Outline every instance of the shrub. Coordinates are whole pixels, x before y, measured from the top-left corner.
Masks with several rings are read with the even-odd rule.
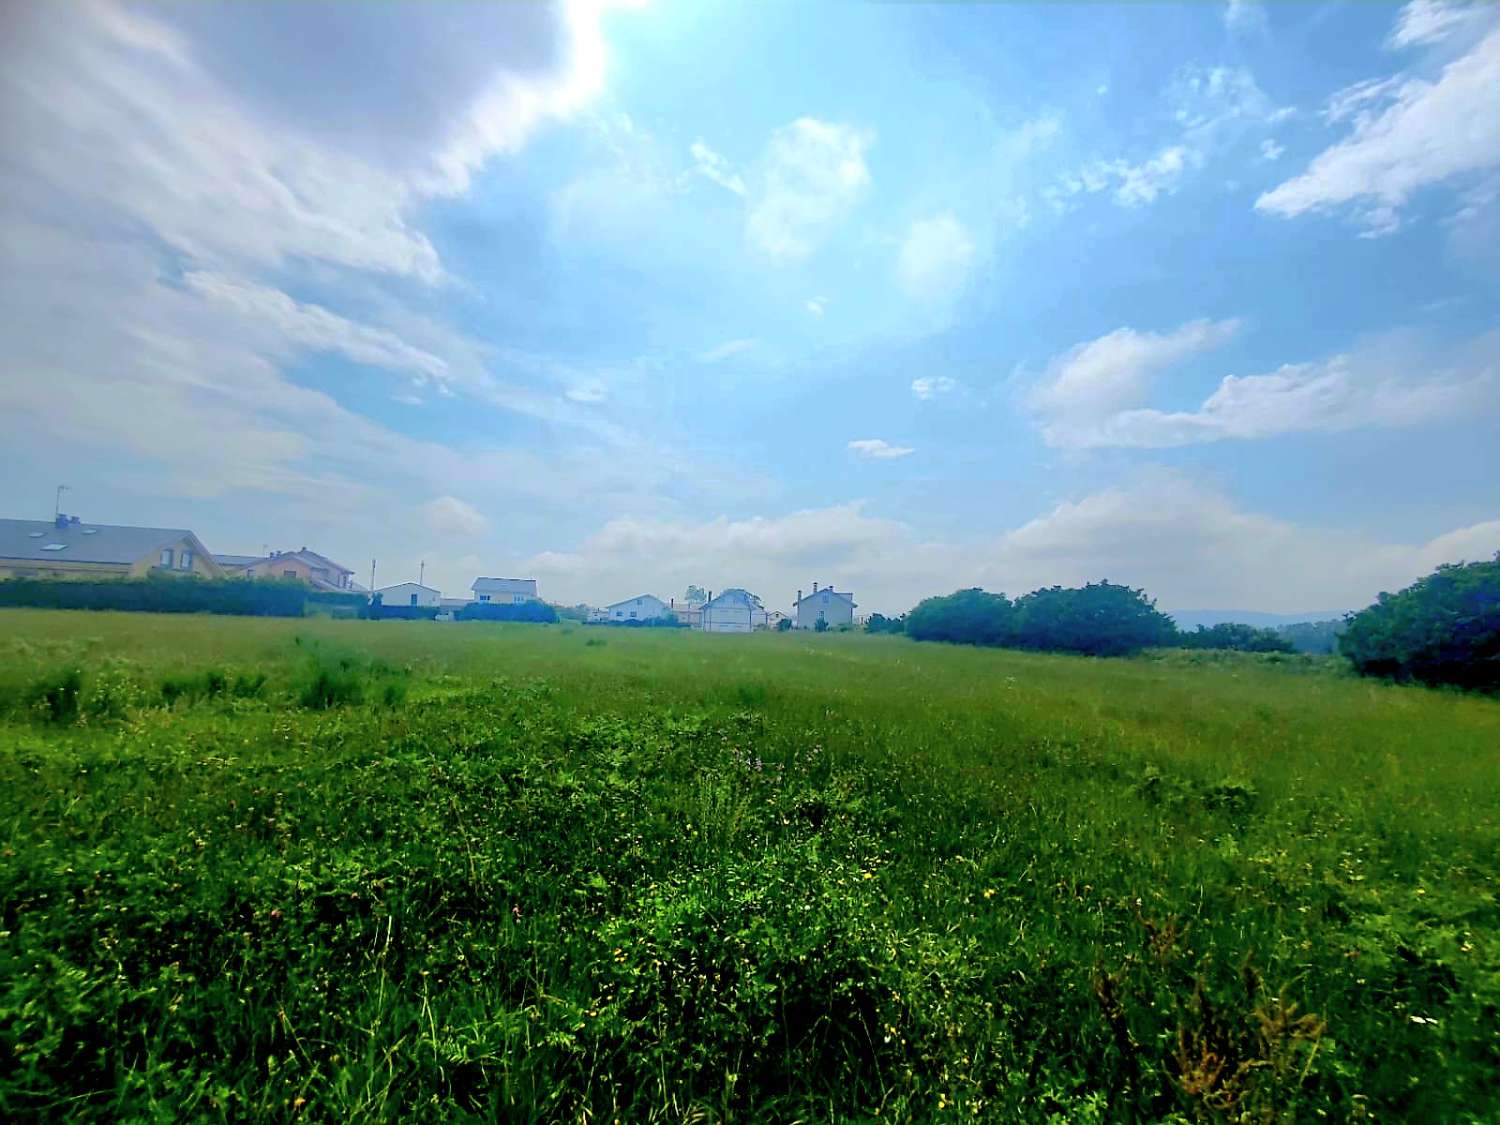
[[[879,613],[874,613],[866,620],[865,631],[872,634],[879,634],[883,633],[898,634],[906,632],[906,622],[905,615],[892,618]]]
[[[554,623],[558,620],[557,611],[545,602],[530,601],[516,605],[472,602],[459,608],[455,614],[455,621],[484,621]]]
[[[1148,647],[1172,643],[1177,634],[1172,619],[1155,609],[1155,604],[1143,591],[1103,581],[1078,588],[1054,587],[1035,591],[1014,602],[1020,647],[1096,655],[1123,655]]]
[[[1342,620],[1334,619],[1324,621],[1295,623],[1277,627],[1276,632],[1292,644],[1294,651],[1311,654],[1330,654],[1337,651],[1338,637],[1345,627]]]
[[[42,608],[299,617],[304,615],[306,602],[314,593],[300,583],[283,580],[210,579],[158,576],[141,579],[122,579],[90,581],[15,579],[0,582],[0,606]]]
[[[1500,690],[1500,558],[1492,562],[1446,565],[1396,594],[1381,593],[1375,605],[1349,617],[1338,642],[1339,649],[1360,674],[1485,690]]]
[[[905,616],[905,632],[915,639],[984,645],[1007,645],[1016,641],[1014,605],[1002,594],[992,594],[977,588],[958,591],[945,597],[927,598]]]
[[[1207,627],[1200,625],[1191,633],[1179,633],[1176,642],[1180,647],[1198,649],[1217,649],[1248,652],[1287,653],[1296,651],[1291,641],[1276,630],[1237,623],[1222,623]]]

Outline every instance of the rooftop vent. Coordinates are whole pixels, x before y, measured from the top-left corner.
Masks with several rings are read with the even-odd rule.
[[[67,548],[67,544],[61,543],[50,543],[43,546],[41,549],[47,551],[61,551]]]
[[[46,532],[41,531],[36,531],[28,534],[30,538],[42,538]]]
[[[81,534],[86,535],[92,535],[97,534],[98,530],[97,528],[85,528],[81,530]]]

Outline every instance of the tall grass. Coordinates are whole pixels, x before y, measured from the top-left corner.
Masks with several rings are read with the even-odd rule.
[[[533,626],[195,619],[12,611],[0,623],[0,1113],[10,1119],[68,1116],[267,1119],[750,1120],[1491,1120],[1500,1114],[1497,761],[1500,703],[1356,680],[1330,662],[1190,653],[1112,661],[968,650],[851,635],[722,637],[621,629],[601,648],[584,632]],[[76,713],[34,706],[73,669]]]

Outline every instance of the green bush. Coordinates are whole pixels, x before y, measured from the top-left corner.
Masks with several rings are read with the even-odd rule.
[[[0,581],[0,606],[170,613],[204,613],[251,616],[301,617],[313,592],[300,583],[284,580],[207,579],[183,577],[153,576],[148,578],[87,581],[20,579]]]
[[[1156,610],[1153,602],[1142,591],[1104,581],[1079,588],[1054,587],[1037,590],[1014,601],[976,588],[925,600],[905,616],[905,632],[914,639],[1101,655],[1123,655],[1148,647],[1172,643],[1177,634],[1172,619]]]
[[[1194,649],[1217,649],[1246,652],[1287,653],[1296,651],[1291,640],[1276,630],[1237,623],[1221,623],[1208,627],[1200,625],[1191,633],[1178,633],[1175,643],[1180,647]]]
[[[1446,565],[1396,594],[1381,593],[1375,605],[1349,617],[1337,644],[1360,674],[1491,691],[1500,689],[1500,558],[1493,562]]]

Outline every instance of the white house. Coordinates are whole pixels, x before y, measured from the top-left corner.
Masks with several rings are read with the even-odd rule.
[[[506,605],[517,605],[538,600],[536,579],[480,577],[475,579],[471,588],[477,602]]]
[[[670,615],[671,610],[667,603],[654,595],[646,594],[602,607],[602,621],[619,622],[638,620],[647,621]]]
[[[815,581],[812,593],[805,597],[800,589],[795,604],[795,627],[799,629],[816,629],[819,618],[826,621],[827,627],[832,628],[842,625],[852,625],[856,606],[852,593],[835,591],[831,586],[820,589]]]
[[[378,589],[376,593],[380,595],[382,604],[386,606],[412,606],[431,607],[440,605],[442,600],[440,591],[414,582],[405,582]]]
[[[767,613],[758,597],[741,588],[732,588],[724,591],[704,605],[701,612],[701,630],[709,632],[734,633],[747,633],[767,626]]]

